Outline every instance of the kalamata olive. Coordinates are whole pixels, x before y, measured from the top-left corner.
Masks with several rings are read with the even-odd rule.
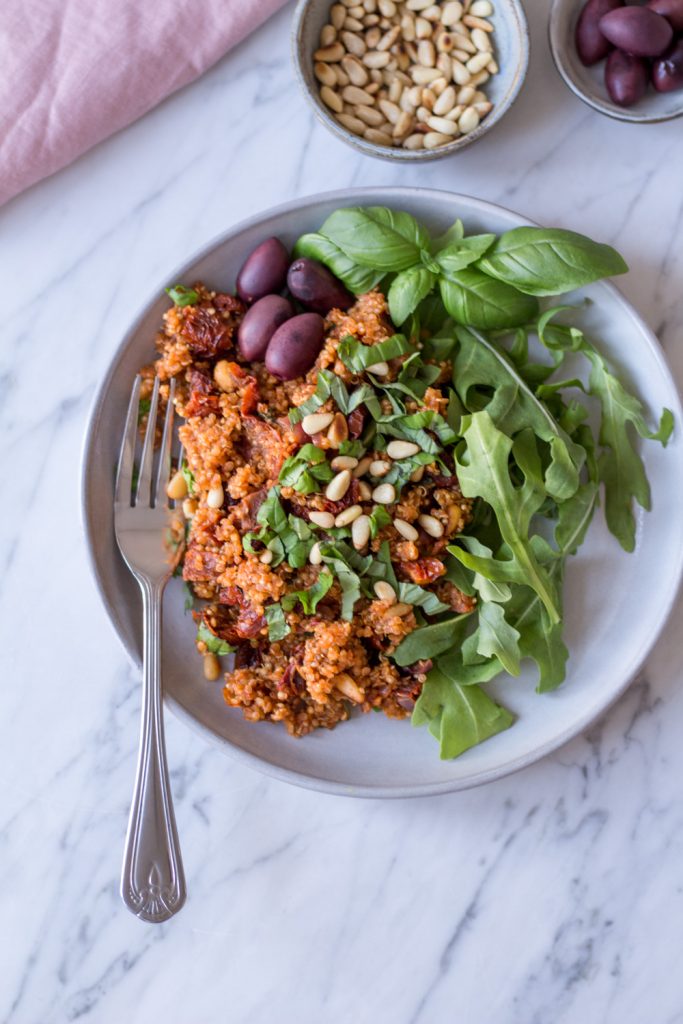
[[[673,29],[667,20],[647,7],[625,6],[609,12],[600,19],[599,27],[604,36],[616,47],[634,56],[656,56],[664,52],[671,41],[673,34]]]
[[[266,352],[265,363],[268,372],[282,380],[289,380],[305,374],[313,365],[322,347],[324,332],[324,320],[318,313],[308,312],[293,317],[278,327],[271,339]]]
[[[612,47],[599,28],[599,21],[603,15],[623,5],[623,0],[587,0],[581,11],[576,27],[575,36],[576,49],[580,59],[585,66],[590,66],[605,58],[608,54]]]
[[[668,92],[683,88],[683,38],[673,42],[669,49],[659,58],[654,61],[652,67],[652,82],[657,92]]]
[[[616,104],[626,107],[631,106],[639,101],[645,93],[648,85],[648,67],[646,61],[641,58],[614,49],[608,57],[605,69],[605,83],[609,96]]]
[[[289,262],[289,255],[283,243],[275,236],[267,239],[254,249],[244,263],[238,275],[236,285],[237,293],[243,301],[250,303],[266,295],[280,291],[285,284]]]
[[[324,315],[334,308],[346,310],[353,304],[354,298],[334,275],[320,262],[304,257],[296,260],[291,264],[287,276],[287,285],[293,296],[309,309]]]
[[[293,316],[294,311],[290,302],[285,298],[279,295],[267,295],[256,301],[248,310],[239,326],[238,335],[238,347],[243,357],[250,361],[262,361],[264,357],[269,342],[276,329],[287,320]]]
[[[647,7],[668,20],[676,34],[683,32],[683,0],[649,0]]]

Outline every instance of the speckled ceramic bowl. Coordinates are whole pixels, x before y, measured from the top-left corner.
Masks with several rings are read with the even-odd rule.
[[[526,75],[529,57],[529,35],[525,16],[520,0],[493,0],[495,10],[491,17],[494,27],[494,46],[500,71],[486,83],[485,90],[494,107],[476,129],[450,143],[432,150],[411,151],[400,147],[387,147],[370,142],[344,128],[335,118],[320,98],[318,82],[313,74],[313,54],[318,47],[320,30],[329,20],[330,7],[335,0],[299,0],[294,15],[292,33],[292,55],[299,82],[317,117],[335,136],[365,154],[399,163],[434,160],[454,154],[474,143],[499,123],[518,95]]]
[[[683,116],[683,90],[665,94],[656,92],[652,87],[639,103],[630,108],[620,107],[609,98],[604,82],[605,61],[600,62],[592,67],[585,67],[581,62],[576,51],[574,39],[577,20],[583,5],[582,0],[554,0],[549,17],[549,40],[552,56],[558,71],[566,84],[577,97],[597,111],[615,119],[636,124],[655,123],[674,119]]]

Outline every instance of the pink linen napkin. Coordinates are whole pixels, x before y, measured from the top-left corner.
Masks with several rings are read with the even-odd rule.
[[[8,0],[0,26],[0,204],[42,178],[63,167],[92,146],[143,115],[171,93],[195,79],[284,4],[285,0]]]

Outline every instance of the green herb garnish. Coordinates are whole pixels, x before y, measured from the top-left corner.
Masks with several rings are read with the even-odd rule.
[[[169,288],[164,289],[176,306],[183,307],[196,304],[199,300],[199,293],[193,289],[189,289],[179,284]]]
[[[196,640],[205,644],[208,651],[219,656],[224,656],[235,651],[236,648],[224,640],[214,635],[203,621],[199,625]]]

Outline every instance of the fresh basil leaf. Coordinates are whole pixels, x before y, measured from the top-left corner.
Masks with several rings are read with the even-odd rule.
[[[333,212],[320,229],[320,233],[329,238],[354,262],[383,272],[404,270],[420,260],[420,249],[429,249],[429,235],[410,214],[387,209],[384,205],[363,207],[355,206]]]
[[[461,240],[464,235],[464,228],[462,220],[459,217],[448,230],[441,235],[434,239],[432,243],[432,252],[437,253],[453,243]]]
[[[431,658],[461,644],[467,627],[470,622],[472,613],[460,614],[433,624],[416,629],[403,639],[391,656],[399,666],[411,665],[417,661]]]
[[[224,656],[235,651],[236,648],[224,640],[212,633],[203,621],[199,625],[196,638],[198,642],[203,642],[209,652],[220,656]]]
[[[367,293],[375,288],[384,275],[384,271],[371,267],[359,265],[337,246],[331,239],[320,233],[309,233],[299,238],[295,245],[293,253],[296,257],[308,257],[323,263],[355,295]]]
[[[268,527],[276,533],[281,533],[285,531],[288,525],[287,516],[281,505],[279,498],[280,491],[278,487],[271,487],[265,499],[259,508],[256,517],[256,521],[260,524]]]
[[[321,491],[321,485],[330,481],[334,477],[334,472],[326,459],[325,452],[313,444],[307,443],[292,456],[285,460],[281,469],[278,480],[281,485],[291,487],[298,492],[304,495]]]
[[[370,524],[370,535],[373,540],[381,530],[392,522],[391,516],[384,506],[376,505],[373,511],[369,514]]]
[[[331,396],[341,411],[346,412],[349,399],[347,390],[342,380],[328,370],[320,370],[317,377],[316,390],[312,396],[295,409],[290,409],[289,414],[290,422],[294,424],[301,421],[306,415],[316,412]]]
[[[192,496],[195,492],[195,478],[186,461],[187,460],[183,460],[180,469],[188,491],[188,495]]]
[[[268,632],[269,640],[273,642],[279,641],[285,638],[291,631],[285,617],[283,609],[280,603],[272,603],[264,607],[264,614],[268,627]]]
[[[421,301],[431,292],[436,280],[436,273],[424,266],[416,265],[398,273],[389,287],[387,298],[391,320],[398,326],[402,325],[415,310]]]
[[[281,598],[280,604],[285,611],[291,611],[295,606],[297,602],[301,603],[305,614],[312,615],[316,610],[318,603],[327,593],[334,582],[334,578],[331,572],[326,570],[319,573],[317,580],[306,590],[300,590],[288,593]]]
[[[496,703],[477,685],[463,686],[436,665],[429,673],[414,709],[412,721],[415,726],[428,724],[430,731],[439,741],[441,759],[456,758],[465,751],[513,725],[514,717],[510,712]]]
[[[493,279],[475,267],[470,267],[452,274],[450,278],[442,277],[439,282],[442,299],[449,314],[456,322],[466,326],[488,329],[511,328],[525,323],[534,318],[538,310],[537,300],[522,293],[512,286]]]
[[[175,305],[179,307],[183,307],[196,304],[199,300],[199,295],[197,291],[189,289],[182,285],[178,284],[170,288],[166,288],[165,291],[169,296]]]
[[[464,269],[484,255],[490,249],[496,238],[493,234],[484,234],[475,236],[470,236],[451,243],[440,250],[436,257],[436,261],[442,273],[448,276],[453,273]]]
[[[371,345],[367,345],[350,335],[346,336],[340,343],[338,347],[338,355],[346,367],[353,373],[361,373],[374,364],[392,359],[414,351],[414,346],[401,334],[396,334],[381,342]]]
[[[480,270],[494,278],[514,286],[524,293],[536,296],[555,295],[573,290],[599,279],[628,272],[628,267],[618,252],[608,245],[597,243],[583,235],[562,229],[549,229],[537,227],[518,227],[502,234],[488,253],[476,264]]]
[[[339,453],[344,456],[353,457],[359,459],[365,454],[365,448],[363,444],[360,440],[348,440],[341,442]]]

